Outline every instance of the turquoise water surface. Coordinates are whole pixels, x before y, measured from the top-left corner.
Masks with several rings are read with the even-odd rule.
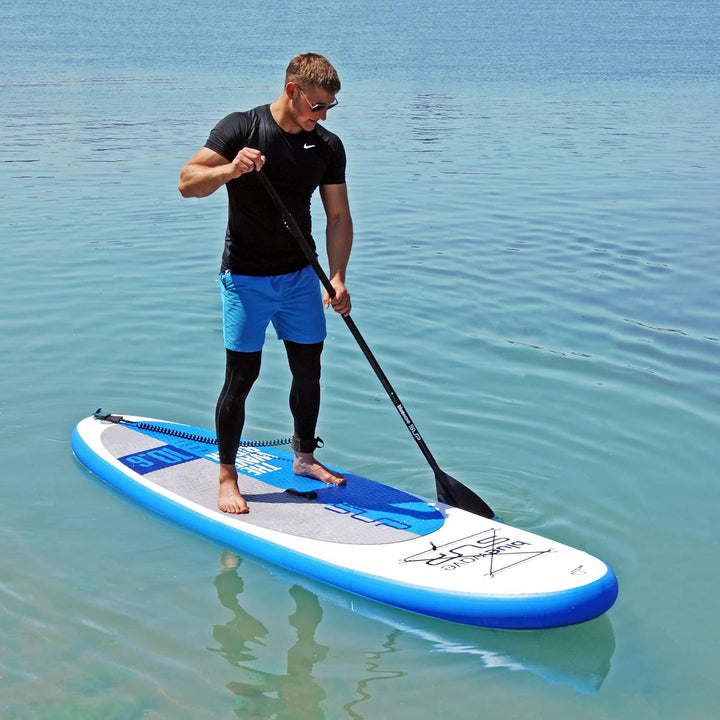
[[[718,481],[720,426],[720,170],[720,9],[715,1],[613,0],[314,2],[62,2],[8,0],[0,17],[0,215],[2,222],[0,395],[2,464],[0,594],[0,717],[10,719],[397,718],[699,720],[715,716],[718,702]],[[345,140],[356,241],[348,277],[357,323],[443,469],[479,493],[506,521],[602,557],[619,577],[620,596],[608,615],[577,627],[522,634],[464,627],[403,614],[326,588],[214,544],[126,501],[88,474],[72,457],[69,437],[75,422],[100,407],[210,427],[224,367],[217,277],[225,222],[225,195],[183,201],[176,188],[179,169],[224,114],[275,99],[289,58],[310,49],[329,55],[344,85],[326,124]],[[432,497],[433,475],[340,318],[329,317],[320,427],[325,462]],[[270,338],[248,409],[247,437],[265,439],[289,435],[288,376],[282,347]],[[315,207],[316,236],[322,237],[322,208]]]

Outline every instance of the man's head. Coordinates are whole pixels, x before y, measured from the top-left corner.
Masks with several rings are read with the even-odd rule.
[[[314,53],[305,53],[297,56],[291,60],[286,70],[285,83],[292,82],[305,89],[318,88],[334,95],[340,91],[341,84],[337,72],[330,62],[324,56]]]
[[[293,58],[287,68],[284,89],[280,96],[271,106],[273,117],[283,130],[290,133],[296,133],[302,131],[311,132],[320,121],[324,121],[329,110],[338,104],[336,94],[340,89],[340,81],[334,68],[326,58],[316,53],[306,53]]]

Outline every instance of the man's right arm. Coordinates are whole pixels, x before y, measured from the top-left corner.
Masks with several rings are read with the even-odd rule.
[[[231,180],[241,175],[261,168],[265,161],[259,150],[246,147],[240,150],[234,159],[230,163],[226,158],[204,146],[194,154],[181,169],[180,178],[178,188],[183,197],[205,197],[214,193],[217,189]]]

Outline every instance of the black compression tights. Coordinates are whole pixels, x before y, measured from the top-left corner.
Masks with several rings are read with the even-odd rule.
[[[226,368],[225,381],[217,402],[215,418],[220,462],[224,464],[234,464],[245,420],[245,402],[251,388],[259,374],[261,363],[261,352],[238,352],[226,349]],[[294,433],[302,440],[310,440],[314,438],[320,403],[320,358],[323,346],[322,342],[310,345],[284,341],[292,377],[290,396],[290,409],[294,419]]]

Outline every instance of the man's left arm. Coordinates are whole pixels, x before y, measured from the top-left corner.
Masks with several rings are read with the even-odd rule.
[[[329,278],[337,296],[331,301],[326,291],[323,299],[327,308],[331,303],[334,310],[343,315],[349,315],[351,308],[350,295],[345,286],[345,274],[351,251],[353,239],[353,227],[348,198],[346,184],[320,185],[320,193],[327,219],[326,232],[326,243],[329,268]]]

